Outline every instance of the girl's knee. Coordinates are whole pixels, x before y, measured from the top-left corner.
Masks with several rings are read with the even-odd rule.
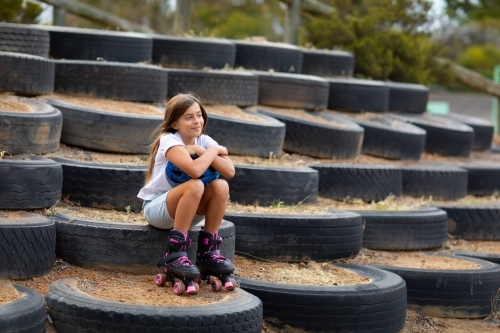
[[[217,193],[222,195],[226,195],[226,197],[229,193],[229,186],[226,180],[220,179],[216,179],[209,184],[209,186],[213,186],[213,190]]]
[[[191,193],[189,194],[198,195],[200,198],[203,194],[205,189],[205,187],[202,181],[198,179],[192,179],[186,182],[187,185],[187,189],[186,192]]]

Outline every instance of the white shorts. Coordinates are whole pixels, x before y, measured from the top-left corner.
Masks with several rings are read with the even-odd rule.
[[[163,194],[150,201],[143,201],[143,208],[144,216],[146,220],[151,226],[162,229],[172,229],[174,226],[174,218],[171,217],[168,211],[166,203],[166,199],[169,192]],[[195,214],[195,215],[191,224],[191,227],[197,224],[205,219],[204,215]]]

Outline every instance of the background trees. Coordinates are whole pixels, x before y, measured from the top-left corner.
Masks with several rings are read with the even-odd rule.
[[[16,0],[0,0],[0,22],[23,23],[27,24],[38,23],[38,16],[42,13],[43,9],[40,5],[30,1]]]

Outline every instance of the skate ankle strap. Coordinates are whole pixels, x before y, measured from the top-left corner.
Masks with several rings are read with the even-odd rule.
[[[164,257],[159,261],[158,260],[157,266],[159,267],[165,264],[165,263],[183,256],[188,257],[187,253],[183,251],[179,251],[181,252],[174,252]]]
[[[204,238],[203,241],[203,245],[218,245],[222,244],[223,240],[220,236],[218,239]]]

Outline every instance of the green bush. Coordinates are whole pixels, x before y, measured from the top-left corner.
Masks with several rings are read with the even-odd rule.
[[[16,0],[0,0],[0,22],[18,23],[29,24],[38,23],[38,19],[40,15],[43,11],[43,8],[38,4],[30,1]]]
[[[500,49],[494,45],[490,44],[483,45],[476,45],[468,47],[458,58],[458,63],[487,77],[492,78],[495,65],[500,65]]]

